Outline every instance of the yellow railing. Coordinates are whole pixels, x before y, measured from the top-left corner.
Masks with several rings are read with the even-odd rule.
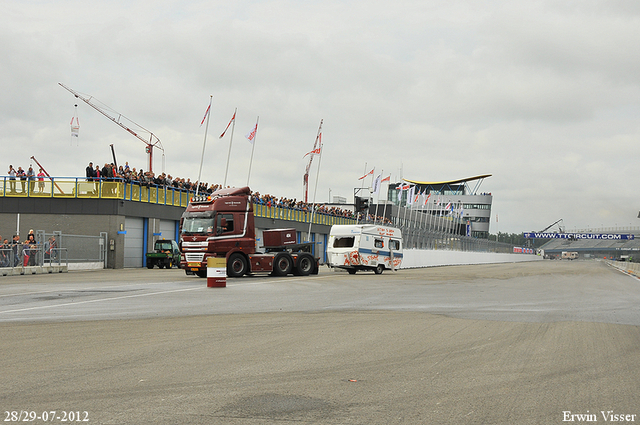
[[[254,216],[259,217],[302,222],[309,223],[311,216],[311,212],[288,208],[276,207],[258,204],[254,204]],[[356,224],[356,220],[351,218],[328,215],[329,214],[313,213],[313,224],[333,225],[342,224]]]
[[[157,186],[153,185],[149,187],[121,181],[89,181],[83,178],[66,178],[48,177],[41,181],[36,178],[31,180],[12,180],[8,177],[2,177],[0,181],[0,197],[41,198],[119,199],[133,201],[175,206],[186,207],[193,192],[189,192],[171,187]],[[270,218],[309,223],[311,212],[288,208],[274,207],[254,203],[254,216],[259,217]],[[356,224],[356,219],[319,213],[313,213],[313,223],[326,225],[345,224]]]
[[[118,199],[174,206],[186,207],[192,193],[172,187],[156,186],[143,186],[133,183],[126,183],[122,181],[90,181],[80,178],[45,178],[42,182],[36,179],[28,180],[12,180],[8,177],[3,177],[0,181],[0,197],[40,198],[73,198]]]

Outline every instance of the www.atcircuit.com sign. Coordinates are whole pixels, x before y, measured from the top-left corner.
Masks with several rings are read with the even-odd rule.
[[[524,233],[524,238],[551,239],[567,239],[578,240],[582,239],[605,240],[633,240],[635,235],[629,234],[601,234],[579,233],[540,233],[532,232],[530,233]]]

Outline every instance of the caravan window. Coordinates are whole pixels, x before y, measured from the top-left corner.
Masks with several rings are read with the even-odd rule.
[[[355,237],[352,236],[348,237],[336,237],[333,244],[333,247],[338,248],[350,248],[354,246],[354,238]]]
[[[374,247],[377,248],[384,248],[384,243],[382,239],[378,239],[376,238],[374,242]]]
[[[395,240],[391,239],[390,242],[390,249],[395,250],[397,250],[396,251],[400,249],[400,242],[399,240]]]

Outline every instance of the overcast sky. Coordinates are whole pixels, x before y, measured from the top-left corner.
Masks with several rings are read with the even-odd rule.
[[[631,0],[573,1],[443,1],[407,0],[385,1],[287,0],[225,1],[50,1],[8,0],[0,16],[0,61],[2,166],[28,167],[32,154],[53,176],[82,176],[88,162],[111,162],[110,143],[115,147],[118,163],[146,169],[145,145],[58,85],[59,81],[79,92],[90,95],[154,133],[164,146],[164,170],[174,176],[197,179],[205,131],[200,123],[213,94],[202,181],[222,184],[230,137],[218,138],[238,107],[228,184],[245,186],[252,146],[244,136],[260,120],[249,186],[262,193],[301,199],[303,176],[321,119],[323,123],[323,157],[315,157],[311,172],[310,199],[321,162],[316,200],[324,203],[332,196],[344,196],[351,202],[365,170],[410,180],[439,181],[489,174],[479,191],[493,193],[491,233],[539,230],[561,218],[568,229],[606,226],[638,226],[640,134],[640,2]],[[70,123],[78,103],[79,138],[71,138]],[[157,150],[154,171],[163,170],[162,153]]]

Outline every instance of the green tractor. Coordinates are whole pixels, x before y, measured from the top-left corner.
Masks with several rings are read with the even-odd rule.
[[[180,256],[181,256],[178,244],[173,240],[157,240],[154,245],[154,252],[146,253],[146,265],[148,269],[153,269],[156,264],[160,269],[165,268],[179,267],[180,263]]]

